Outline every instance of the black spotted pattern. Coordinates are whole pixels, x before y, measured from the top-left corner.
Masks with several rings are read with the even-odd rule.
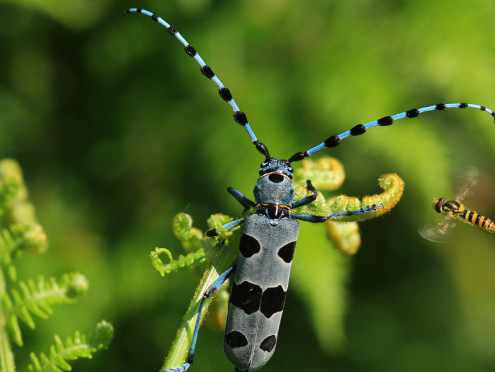
[[[261,311],[268,319],[274,314],[283,310],[285,299],[286,294],[281,285],[276,287],[268,288],[263,293],[261,301]]]
[[[245,335],[244,336],[241,332],[235,331],[225,335],[225,340],[226,344],[230,346],[232,348],[237,348],[242,347],[248,345],[248,341]]]
[[[206,77],[209,79],[210,79],[215,75],[213,71],[208,65],[203,65],[205,66],[201,67],[201,73]]]
[[[224,87],[220,89],[219,90],[219,94],[223,100],[227,102],[231,100],[233,98],[231,93],[229,89]]]
[[[411,109],[406,112],[406,116],[409,118],[414,118],[418,116],[419,114],[419,110],[417,109]]]
[[[196,54],[197,53],[195,49],[192,45],[188,45],[185,49],[186,54],[192,57],[194,57]]]
[[[363,124],[359,124],[355,126],[350,130],[351,135],[356,136],[362,134],[366,132],[366,128]]]
[[[177,31],[177,29],[171,24],[170,24],[168,29],[167,27],[167,30],[170,34],[174,36]]]
[[[446,108],[445,104],[441,103],[443,104],[438,104],[434,107],[436,107],[436,110],[445,110]]]
[[[248,258],[261,251],[261,247],[259,243],[256,239],[251,236],[245,234],[241,236],[240,245],[240,251],[241,253],[244,257]]]
[[[378,120],[378,124],[381,126],[387,126],[392,124],[393,122],[393,120],[391,116],[386,116],[379,119]]]
[[[289,163],[302,160],[303,159],[308,156],[308,153],[306,152],[298,152],[291,156],[288,160]]]
[[[290,242],[279,249],[278,254],[278,255],[281,259],[287,263],[289,263],[292,261],[294,254],[296,242]]]
[[[466,103],[461,103],[459,106],[459,108],[467,108],[468,106],[468,104]]]
[[[234,115],[234,120],[238,123],[242,125],[244,125],[248,123],[247,117],[245,113],[240,111],[236,111]]]
[[[256,312],[260,307],[261,300],[262,294],[262,289],[255,284],[245,281],[238,285],[234,283],[231,294],[230,299],[230,303],[245,311],[245,313],[250,314]]]
[[[275,346],[277,341],[276,336],[274,335],[272,335],[267,337],[261,342],[260,347],[260,349],[267,352],[271,352]]]
[[[325,146],[328,147],[335,147],[339,144],[341,140],[340,139],[337,135],[335,135],[328,138],[324,141]]]

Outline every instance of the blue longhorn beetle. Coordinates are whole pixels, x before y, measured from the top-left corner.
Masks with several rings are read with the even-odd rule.
[[[311,194],[299,200],[294,200],[293,173],[291,163],[312,155],[326,148],[337,146],[343,139],[363,134],[371,127],[392,125],[394,121],[406,118],[414,118],[426,112],[457,108],[473,108],[486,112],[495,118],[494,111],[478,104],[458,103],[437,104],[413,109],[355,126],[349,130],[330,137],[321,143],[303,152],[296,153],[287,160],[282,160],[271,157],[267,147],[258,140],[248,121],[246,114],[241,111],[230,91],[208,65],[204,61],[193,46],[179,33],[175,27],[151,11],[140,8],[130,8],[126,11],[131,14],[139,14],[149,17],[162,26],[183,45],[185,52],[199,64],[201,73],[216,84],[220,97],[229,104],[234,113],[234,120],[244,128],[256,148],[266,159],[261,163],[258,179],[254,191],[255,201],[250,200],[241,192],[233,188],[228,188],[228,192],[246,209],[255,208],[257,212],[225,224],[224,228],[231,229],[244,223],[244,230],[240,240],[240,253],[234,266],[222,273],[207,291],[199,303],[197,317],[187,361],[183,365],[176,368],[166,369],[162,372],[184,372],[191,366],[195,352],[204,301],[216,292],[228,278],[234,275],[230,299],[224,342],[225,353],[234,365],[236,372],[245,372],[257,369],[265,365],[274,353],[290,275],[291,266],[299,229],[298,220],[316,223],[348,216],[368,213],[384,207],[380,205],[373,205],[355,210],[338,212],[327,216],[291,213],[293,209],[315,202],[317,193],[311,182],[307,180],[307,190]],[[216,230],[210,230],[206,234],[211,237],[218,235]]]

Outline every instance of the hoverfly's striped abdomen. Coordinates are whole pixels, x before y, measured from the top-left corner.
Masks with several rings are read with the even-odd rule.
[[[489,218],[480,214],[472,210],[466,209],[462,211],[460,216],[464,221],[470,224],[477,226],[482,229],[490,233],[495,233],[495,222]]]
[[[224,344],[225,353],[239,371],[245,371],[260,368],[268,362],[275,350],[285,297],[288,287],[291,265],[298,233],[298,221],[287,218],[276,220],[270,220],[265,215],[253,214],[246,218],[245,227],[240,244],[240,251],[236,266],[235,277],[233,281]],[[277,223],[273,226],[270,222]]]

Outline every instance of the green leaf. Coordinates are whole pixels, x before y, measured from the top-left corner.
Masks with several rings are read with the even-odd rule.
[[[156,248],[150,252],[150,256],[153,267],[159,272],[161,276],[165,276],[183,268],[192,267],[203,264],[205,261],[205,254],[202,248],[194,252],[185,255],[181,255],[176,259],[174,259],[172,254],[169,250],[165,248]],[[163,257],[165,257],[169,262],[164,262]]]
[[[97,325],[95,330],[92,336],[86,337],[77,330],[73,336],[67,337],[64,342],[57,334],[54,338],[54,343],[49,349],[48,353],[41,353],[37,355],[34,353],[30,353],[31,362],[28,367],[29,372],[55,372],[70,371],[72,368],[69,362],[82,358],[87,358],[91,359],[96,352],[107,348],[113,337],[113,328],[111,324],[105,321],[101,321]]]
[[[19,324],[19,320],[26,324],[30,328],[35,328],[35,322],[33,316],[46,319],[52,314],[54,305],[71,303],[86,292],[88,288],[88,283],[86,278],[82,274],[76,273],[64,275],[61,279],[51,278],[47,279],[40,277],[36,280],[32,280],[19,282],[17,287],[10,290],[3,295],[1,299],[2,306],[9,331],[13,337],[15,343],[21,347],[23,344],[21,330]]]

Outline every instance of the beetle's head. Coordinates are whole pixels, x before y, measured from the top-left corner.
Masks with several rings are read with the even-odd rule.
[[[293,170],[290,163],[285,160],[280,160],[272,158],[268,158],[261,163],[259,172],[260,176],[270,173],[277,172],[283,174],[292,179],[293,175]]]
[[[293,169],[288,161],[269,158],[261,163],[260,170],[260,176],[256,184],[254,191],[255,198],[258,203],[267,204],[279,204],[290,205],[293,199],[294,191],[292,183]]]

